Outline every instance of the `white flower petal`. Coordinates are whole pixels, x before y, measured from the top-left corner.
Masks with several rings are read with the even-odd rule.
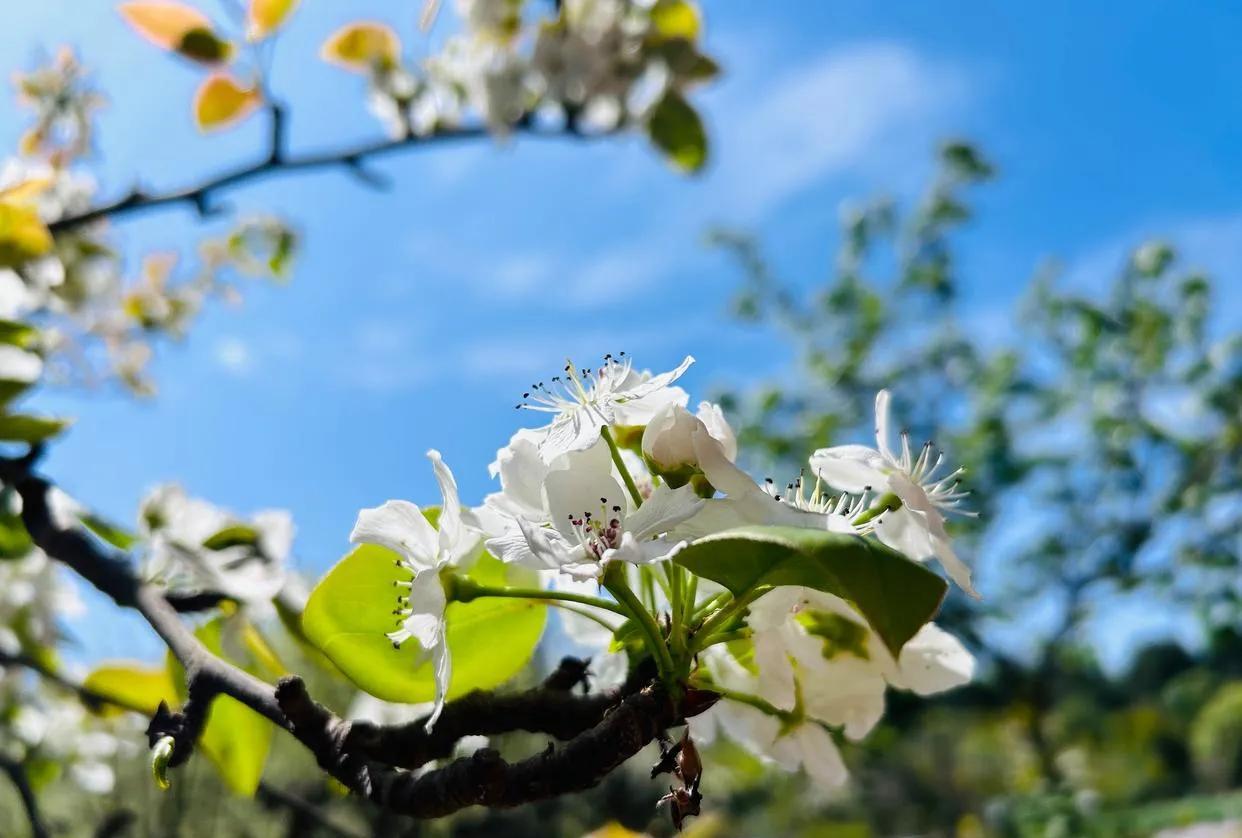
[[[895,687],[909,690],[923,696],[939,693],[967,683],[972,679],[976,661],[958,639],[934,624],[928,623],[902,648],[896,671],[889,676],[889,682]]]
[[[378,507],[360,511],[350,538],[351,543],[370,543],[385,547],[422,566],[431,567],[436,563],[438,548],[438,535],[416,504],[401,500],[391,500]]]
[[[609,471],[587,467],[551,471],[545,480],[544,489],[547,509],[554,527],[567,539],[575,543],[578,539],[577,531],[570,519],[583,519],[588,515],[606,520],[615,517],[624,522],[627,503],[625,493]]]
[[[631,514],[625,521],[626,534],[632,533],[635,538],[641,541],[669,532],[677,525],[694,516],[704,504],[704,500],[696,495],[692,486],[687,484],[677,489],[669,489],[667,485],[662,484],[656,487],[640,508]]]
[[[800,756],[800,761],[808,776],[823,790],[834,790],[844,785],[848,779],[848,773],[836,744],[825,730],[817,725],[808,723],[799,727],[792,735]]]
[[[842,445],[818,450],[811,455],[809,462],[812,472],[830,486],[841,491],[857,494],[869,489],[881,490],[887,483],[887,475],[883,469],[884,461],[875,450],[859,445]]]

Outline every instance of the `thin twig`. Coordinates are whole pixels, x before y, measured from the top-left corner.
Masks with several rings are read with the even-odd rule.
[[[37,799],[27,777],[24,765],[20,762],[0,756],[0,770],[6,774],[20,796],[30,827],[32,838],[47,838],[50,834],[42,818]]]
[[[268,152],[258,161],[226,170],[193,185],[154,194],[137,187],[124,197],[51,222],[47,227],[54,233],[64,232],[93,221],[141,212],[168,205],[189,204],[204,215],[212,213],[214,194],[239,185],[285,173],[341,167],[369,185],[382,186],[387,182],[382,176],[365,167],[367,161],[397,151],[436,143],[462,141],[489,137],[486,127],[445,128],[428,135],[407,134],[395,139],[375,140],[336,150],[290,155],[284,152],[286,117],[283,106],[276,104],[269,108],[272,126]],[[512,129],[534,137],[584,139],[602,135],[586,134],[573,129],[542,129],[523,123]]]

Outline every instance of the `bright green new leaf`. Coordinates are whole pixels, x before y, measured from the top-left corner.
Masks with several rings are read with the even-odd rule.
[[[216,532],[203,541],[202,547],[213,550],[219,550],[235,546],[246,546],[256,544],[258,540],[259,534],[253,527],[242,524],[228,526]]]
[[[734,529],[700,539],[677,554],[674,560],[699,576],[722,584],[738,597],[761,587],[802,586],[833,594],[854,604],[895,657],[905,643],[936,614],[948,587],[938,575],[880,543],[860,537],[817,530],[788,527],[752,526]]]
[[[703,124],[698,114],[678,91],[669,90],[665,94],[650,116],[647,127],[650,138],[654,145],[661,150],[675,167],[687,172],[695,172],[702,168],[707,158],[707,138]]]
[[[24,348],[29,346],[38,336],[38,329],[24,322],[0,319],[0,342]]]
[[[199,747],[216,768],[226,786],[237,795],[252,797],[258,788],[275,729],[269,721],[233,698],[219,695],[212,701],[206,725],[199,741]],[[225,631],[236,629],[240,632],[236,643],[239,653],[247,651],[246,634],[252,627],[241,617],[218,617],[194,631],[196,636],[213,653],[241,667],[259,678],[269,674],[256,664],[251,655],[227,654],[225,650]],[[182,668],[170,655],[168,663],[173,680],[184,700],[184,677]]]
[[[153,715],[161,700],[171,705],[177,704],[178,694],[167,667],[131,661],[104,662],[88,674],[83,683],[85,688],[113,702],[117,706],[99,708],[102,713],[115,713],[118,706],[145,715]]]
[[[393,581],[410,579],[409,572],[395,565],[396,555],[384,548],[363,544],[345,557],[325,575],[313,591],[302,616],[305,636],[360,688],[383,700],[417,704],[434,699],[434,679],[431,664],[420,660],[423,650],[413,641],[396,650],[385,635],[398,624],[392,612],[398,590]],[[451,699],[475,689],[494,689],[520,671],[532,655],[543,630],[547,606],[536,600],[509,598],[481,598],[468,603],[451,603],[447,609],[447,638],[452,658],[452,675],[448,694]],[[504,585],[508,574],[518,571],[485,554],[475,564],[467,576],[482,585]]]
[[[80,516],[80,521],[93,533],[107,543],[122,550],[127,550],[134,546],[139,540],[137,535],[95,514],[87,513]]]
[[[23,204],[0,202],[0,268],[8,268],[15,267],[49,252],[53,246],[53,239],[48,229],[33,206]]]
[[[694,41],[699,35],[701,26],[699,13],[695,5],[685,0],[659,0],[651,10],[651,19],[655,32],[662,38],[678,38]]]
[[[32,443],[42,441],[58,433],[68,426],[70,421],[37,416],[14,414],[0,415],[0,440],[7,441]]]

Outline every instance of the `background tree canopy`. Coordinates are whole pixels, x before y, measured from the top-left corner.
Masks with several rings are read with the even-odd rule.
[[[666,835],[676,826],[693,835],[1170,835],[1199,822],[1242,831],[1242,339],[1238,277],[1236,102],[1221,94],[1242,69],[1232,44],[1242,19],[1223,5],[879,9],[850,2],[705,7],[681,0],[465,0],[340,6],[309,1],[61,2],[7,9],[0,56],[15,73],[0,144],[0,770],[0,835]],[[892,428],[964,474],[942,490],[970,492],[947,534],[974,573],[975,600],[882,523],[918,505],[879,486],[828,504],[810,451],[874,443],[876,392],[892,392]],[[816,701],[847,683],[842,668],[813,680],[819,658],[867,663],[882,717],[864,739]],[[557,502],[556,470],[596,452],[600,472],[572,488],[608,486],[604,522]],[[542,436],[501,445],[542,398],[595,436],[557,450]],[[815,656],[788,651],[789,704],[780,704],[763,628],[771,619]],[[685,386],[719,404],[690,415],[648,403]],[[746,726],[725,705],[773,721],[766,750]],[[727,511],[729,532],[697,516],[705,503]],[[389,497],[428,503],[402,518]],[[790,590],[804,591],[787,613],[772,604]],[[836,514],[851,535],[821,532]],[[936,675],[919,687],[910,659]],[[556,373],[578,382],[554,398]]]

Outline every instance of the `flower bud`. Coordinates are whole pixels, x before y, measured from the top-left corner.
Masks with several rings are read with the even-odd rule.
[[[642,453],[654,471],[661,474],[675,472],[695,466],[696,462],[692,438],[693,431],[702,423],[680,405],[670,404],[661,409],[646,426],[642,439]]]

